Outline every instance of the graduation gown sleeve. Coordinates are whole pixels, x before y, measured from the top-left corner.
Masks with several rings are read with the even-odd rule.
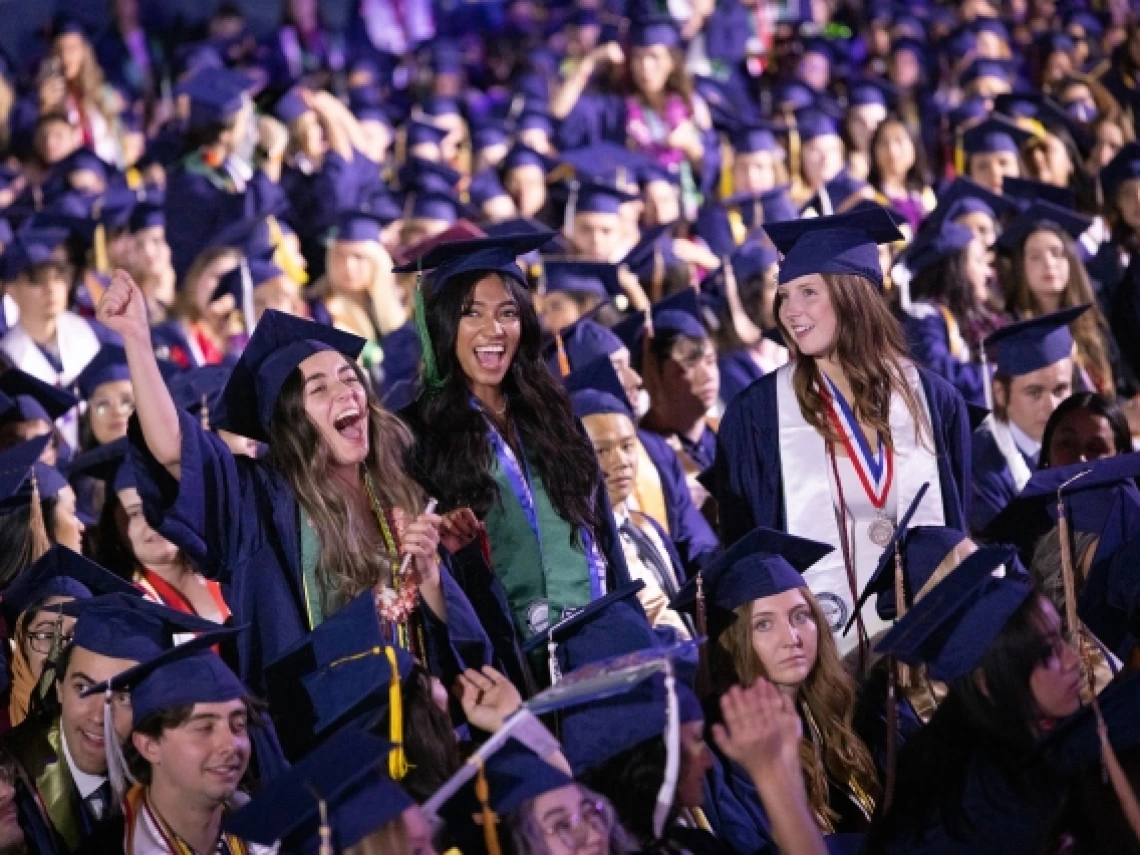
[[[706,815],[716,834],[728,850],[743,855],[758,855],[777,852],[771,833],[770,822],[755,787],[745,771],[728,759],[714,752],[714,765],[707,778],[708,792]]]
[[[934,305],[919,303],[914,306],[912,313],[903,313],[902,324],[912,356],[920,364],[952,384],[966,400],[979,404],[984,404],[983,368],[979,365],[963,362],[951,353],[949,332],[946,323],[939,310]]]
[[[940,478],[945,525],[963,532],[967,532],[967,518],[972,486],[971,435],[970,422],[965,402],[959,392],[945,380],[926,370],[919,369],[931,416]]]
[[[969,514],[969,530],[979,535],[1016,496],[1018,491],[1007,463],[991,432],[984,427],[974,434],[972,452],[974,476],[972,497]]]
[[[670,535],[687,575],[692,575],[717,551],[719,544],[717,537],[707,520],[693,502],[684,471],[677,454],[662,436],[639,429],[638,436],[647,454],[657,468],[661,483]]]
[[[741,349],[724,354],[720,357],[719,362],[721,381],[720,393],[721,399],[726,407],[744,390],[763,375],[761,369],[745,350]]]

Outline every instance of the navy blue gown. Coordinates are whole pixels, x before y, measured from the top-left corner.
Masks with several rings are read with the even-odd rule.
[[[970,531],[979,535],[1017,495],[1018,490],[1006,460],[989,429],[983,426],[974,434],[972,451],[973,491],[969,514]],[[1022,453],[1025,461],[1031,472],[1036,469],[1036,462]]]

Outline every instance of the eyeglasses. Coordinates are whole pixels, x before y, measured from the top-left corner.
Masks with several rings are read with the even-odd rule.
[[[601,802],[582,801],[578,813],[560,818],[542,830],[547,837],[557,836],[562,844],[571,850],[586,843],[591,831],[603,836],[609,833],[609,819],[605,811],[605,804]]]
[[[125,398],[115,402],[107,401],[103,400],[92,403],[92,408],[96,415],[102,417],[106,417],[113,413],[126,416],[133,414],[135,407],[135,402],[133,398]]]
[[[51,654],[53,644],[58,637],[61,649],[71,645],[73,639],[73,633],[60,635],[54,630],[43,630],[41,631],[28,631],[27,636],[31,648],[36,652],[45,656]]]

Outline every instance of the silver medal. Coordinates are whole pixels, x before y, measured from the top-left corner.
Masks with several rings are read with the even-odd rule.
[[[889,543],[894,533],[894,525],[887,517],[880,516],[869,524],[867,531],[870,541],[880,548],[885,548]]]

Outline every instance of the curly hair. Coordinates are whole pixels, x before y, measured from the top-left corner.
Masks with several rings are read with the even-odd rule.
[[[818,727],[822,744],[817,745],[806,730],[800,745],[800,758],[810,805],[820,827],[831,830],[839,817],[829,805],[829,777],[844,783],[853,777],[864,791],[877,798],[879,791],[877,772],[871,753],[855,731],[853,724],[857,686],[846,670],[822,609],[809,588],[799,589],[812,614],[812,620],[819,629],[817,658],[807,678],[798,690],[798,704],[807,710]],[[759,678],[768,676],[752,642],[752,601],[735,609],[735,619],[726,631],[721,634],[714,649],[717,682],[726,688],[731,682],[749,687]]]
[[[434,289],[425,301],[426,320],[444,387],[435,398],[421,400],[414,415],[419,472],[445,507],[469,507],[483,519],[500,497],[492,472],[493,452],[485,417],[470,404],[471,392],[455,351],[460,319],[469,306],[476,284],[488,275],[486,271],[472,271],[448,282],[448,288]],[[600,531],[601,515],[593,499],[602,479],[593,448],[573,413],[568,395],[551,374],[541,354],[541,327],[529,292],[514,277],[504,276],[503,281],[518,309],[522,329],[518,347],[502,385],[509,402],[511,417],[530,465],[539,476],[558,515],[573,527],[576,542],[582,530]]]
[[[314,523],[321,544],[317,570],[321,582],[322,606],[329,613],[364,590],[388,579],[395,568],[390,557],[371,547],[367,532],[374,531],[375,521],[361,518],[358,512],[342,493],[331,474],[333,462],[329,448],[304,408],[304,375],[298,366],[288,377],[276,402],[269,427],[268,465],[286,478],[299,503]],[[349,362],[366,392],[369,432],[369,451],[363,467],[371,474],[378,498],[385,508],[399,508],[414,517],[423,508],[422,491],[404,471],[404,464],[412,444],[411,434],[399,419],[382,408],[358,364]]]
[[[932,445],[933,431],[921,401],[904,374],[903,366],[907,351],[901,327],[869,279],[855,274],[822,274],[838,324],[834,358],[839,362],[852,390],[852,407],[859,422],[877,431],[887,445],[893,449],[889,420],[892,394],[899,393],[914,423],[916,438]],[[830,420],[820,387],[821,377],[815,358],[798,352],[794,337],[780,319],[781,297],[777,293],[775,313],[786,343],[794,359],[793,386],[803,417],[830,443],[842,442]]]

